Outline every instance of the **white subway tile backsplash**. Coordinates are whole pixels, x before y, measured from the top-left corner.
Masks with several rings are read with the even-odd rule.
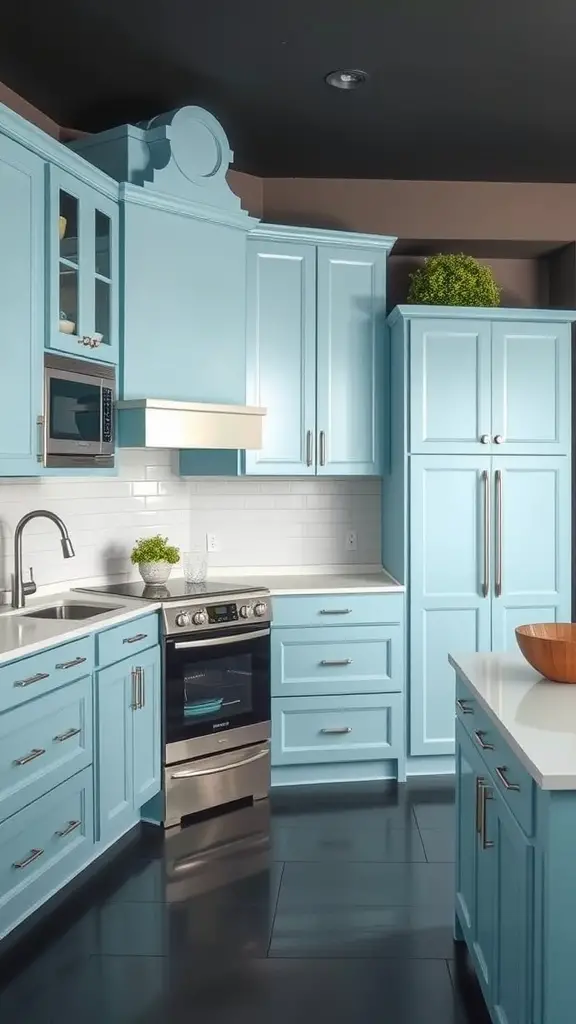
[[[209,556],[210,568],[217,571],[219,566],[271,570],[277,567],[367,565],[380,565],[380,481],[366,478],[314,479],[199,478],[182,480],[178,475],[177,453],[160,450],[122,450],[118,456],[118,475],[111,478],[0,479],[0,590],[9,590],[14,529],[19,519],[33,508],[47,508],[64,518],[76,550],[75,559],[63,560],[54,524],[43,518],[28,523],[23,539],[24,565],[33,565],[39,586],[111,576],[125,578],[138,576],[128,557],[137,537],[161,532],[184,550],[192,543],[205,543],[206,533],[216,534],[220,549]],[[345,534],[351,528],[358,533],[358,549],[352,553],[345,549]]]

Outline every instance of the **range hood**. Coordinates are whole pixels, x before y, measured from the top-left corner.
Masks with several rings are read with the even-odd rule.
[[[118,438],[120,447],[178,449],[260,449],[262,445],[262,427],[266,408],[235,405],[172,401],[155,399],[117,401],[118,417]]]

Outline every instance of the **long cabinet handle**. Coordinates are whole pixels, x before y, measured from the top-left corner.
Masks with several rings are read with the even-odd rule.
[[[137,710],[139,706],[138,701],[138,668],[131,668],[131,702],[130,706],[132,710]]]
[[[332,660],[322,659],[319,663],[320,666],[325,667],[335,667],[346,666],[352,664],[352,658],[346,658],[344,659],[336,660]]]
[[[77,727],[72,727],[64,732],[53,737],[53,742],[63,742],[81,733],[81,728]]]
[[[139,680],[139,705],[142,709],[145,705],[145,673],[144,669],[140,667],[138,670]]]
[[[306,434],[306,464],[308,467],[312,466],[313,460],[313,434],[311,430],[308,430]]]
[[[477,834],[481,836],[482,826],[482,813],[481,796],[480,792],[484,784],[484,779],[478,775],[476,778],[476,787],[475,785],[476,795],[475,814],[476,830]]]
[[[12,866],[16,869],[23,869],[27,867],[43,855],[44,851],[43,849],[32,849],[28,857],[20,861],[14,862]]]
[[[71,820],[64,829],[55,831],[55,834],[57,837],[62,838],[68,835],[76,829],[82,824],[81,820]]]
[[[147,638],[148,634],[143,633],[139,633],[131,637],[125,638],[121,642],[131,644],[140,641]]]
[[[70,669],[87,661],[86,657],[78,657],[68,662],[60,663],[56,664],[56,669]]]
[[[39,672],[32,676],[24,679],[15,681],[13,685],[16,687],[25,687],[45,679],[49,678],[49,673],[45,673]]]
[[[495,596],[499,598],[502,594],[502,525],[503,511],[502,488],[502,474],[501,470],[496,470],[495,475],[496,501],[496,568],[495,591]]]
[[[14,760],[13,762],[14,766],[22,766],[27,764],[41,756],[45,754],[46,750],[42,748],[33,748],[28,754]]]
[[[506,790],[510,791],[519,792],[521,788],[519,784],[509,782],[505,774],[507,770],[506,766],[498,766],[500,767],[495,767],[495,771],[499,779]]]
[[[190,771],[185,771],[174,773],[169,777],[173,780],[177,780],[219,774],[251,763],[269,756],[269,749],[266,748],[253,755],[226,765]]]
[[[484,487],[484,537],[483,570],[482,595],[485,599],[488,595],[490,586],[490,483],[488,470],[483,470],[482,476]]]
[[[339,735],[348,734],[352,732],[352,728],[347,726],[341,727],[326,727],[319,730],[321,734],[332,735]]]
[[[325,431],[321,430],[319,434],[319,461],[321,466],[324,466],[326,463],[326,438]]]
[[[494,842],[487,838],[486,824],[486,801],[493,799],[492,793],[487,788],[483,780],[481,787],[481,835],[482,849],[486,850],[494,847]]]

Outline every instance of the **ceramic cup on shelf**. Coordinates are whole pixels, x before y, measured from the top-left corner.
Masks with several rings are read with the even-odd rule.
[[[138,568],[143,581],[148,585],[162,585],[167,581],[171,574],[172,566],[168,561],[156,561],[154,562],[145,562],[139,563]]]
[[[183,571],[184,577],[187,583],[196,584],[200,584],[206,582],[208,564],[206,552],[199,546],[197,547],[192,547],[191,550],[184,552],[182,557]]]

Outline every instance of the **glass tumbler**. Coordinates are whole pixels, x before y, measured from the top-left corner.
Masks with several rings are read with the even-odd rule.
[[[199,547],[183,553],[183,574],[186,582],[193,584],[200,584],[206,582],[208,564],[206,552]]]

